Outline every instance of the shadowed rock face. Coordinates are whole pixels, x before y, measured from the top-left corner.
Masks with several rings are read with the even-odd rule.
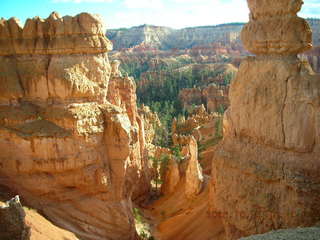
[[[258,56],[243,59],[237,75],[231,85],[229,94],[230,106],[224,117],[224,140],[217,149],[212,163],[211,206],[213,212],[217,212],[222,216],[228,239],[236,239],[240,237],[269,231],[273,229],[287,228],[301,226],[310,226],[319,221],[320,211],[319,201],[320,197],[320,177],[319,173],[320,165],[319,157],[320,151],[320,123],[319,119],[320,107],[320,77],[312,71],[309,65],[299,60],[296,55],[311,47],[311,31],[305,20],[295,16],[301,6],[301,1],[291,1],[287,0],[277,1],[268,0],[264,1],[247,0],[251,13],[250,22],[245,26],[242,32],[242,40],[247,49]]]
[[[25,213],[20,203],[19,198],[17,195],[16,197],[5,203],[4,206],[0,206],[0,238],[4,240],[18,239],[25,240],[29,240],[30,238],[30,229],[27,225],[26,227],[25,218]]]
[[[131,198],[143,195],[149,190],[149,179],[144,138],[143,122],[138,115],[134,95],[135,87],[125,78],[120,86],[107,86],[118,76],[114,68],[112,72],[106,52],[111,49],[111,44],[103,34],[102,26],[96,17],[83,13],[73,17],[60,17],[54,13],[44,20],[38,18],[27,20],[24,28],[19,27],[15,19],[1,20],[0,25],[0,110],[0,183],[8,186],[20,195],[30,206],[39,210],[57,225],[75,233],[81,239],[134,239],[136,235],[133,216],[131,210]],[[121,100],[122,105],[112,105],[107,100],[108,89],[121,94],[114,97]],[[130,92],[129,98],[123,98],[122,92]]]

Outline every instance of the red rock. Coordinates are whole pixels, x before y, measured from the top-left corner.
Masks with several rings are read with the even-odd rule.
[[[2,41],[0,52],[0,104],[0,171],[1,183],[16,191],[28,205],[40,211],[51,221],[61,227],[73,232],[81,239],[135,239],[136,235],[132,210],[132,199],[136,199],[148,193],[151,174],[146,156],[144,124],[138,113],[136,104],[135,85],[130,77],[121,77],[116,66],[111,67],[106,53],[111,47],[109,40],[104,36],[104,31],[98,18],[85,13],[72,17],[60,17],[54,12],[46,21],[38,18],[27,21],[25,28],[21,28],[14,19],[0,22],[0,37]]]
[[[251,11],[251,19],[242,32],[242,38],[248,50],[259,56],[249,57],[242,61],[237,76],[232,82],[229,95],[230,101],[230,106],[224,117],[224,138],[222,143],[217,147],[212,164],[211,199],[210,203],[213,212],[221,213],[225,227],[227,239],[237,239],[241,237],[265,232],[276,229],[313,225],[319,220],[320,210],[319,200],[320,196],[319,181],[320,127],[318,119],[320,108],[319,102],[320,92],[320,76],[313,73],[309,65],[297,58],[296,54],[308,49],[311,45],[311,38],[310,29],[303,19],[296,17],[301,1],[296,1],[291,5],[292,1],[285,0],[279,1],[265,1],[259,4],[254,0],[247,0]]]

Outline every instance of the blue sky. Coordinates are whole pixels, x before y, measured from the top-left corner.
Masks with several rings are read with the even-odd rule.
[[[177,28],[192,26],[211,25],[230,22],[236,22],[247,21],[248,17],[248,12],[246,0],[0,0],[0,17],[9,18],[14,16],[20,19],[22,23],[29,17],[39,16],[45,18],[53,11],[57,11],[62,15],[75,15],[81,12],[87,12],[100,14],[104,20],[107,28],[129,27],[147,23],[148,24],[167,26]],[[304,17],[316,17],[320,18],[320,0],[306,0],[300,15]]]

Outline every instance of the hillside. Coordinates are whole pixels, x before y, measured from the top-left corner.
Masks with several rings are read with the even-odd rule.
[[[138,46],[142,46],[150,48],[154,48],[163,50],[167,50],[176,48],[179,49],[185,49],[197,46],[207,45],[213,43],[219,43],[228,44],[236,42],[240,42],[240,32],[244,24],[245,23],[227,23],[229,24],[224,24],[212,26],[208,26],[192,27],[180,29],[174,29],[167,27],[148,25],[137,26],[130,28],[112,29],[107,31],[106,35],[114,43],[114,50],[119,50],[125,48],[130,48]],[[307,19],[313,31],[313,39],[314,45],[320,45],[320,19]]]

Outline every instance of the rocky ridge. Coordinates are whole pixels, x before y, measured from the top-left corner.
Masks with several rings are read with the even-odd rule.
[[[107,37],[112,41],[114,41],[115,50],[119,50],[125,48],[131,48],[140,45],[145,45],[152,48],[166,50],[174,48],[180,49],[189,48],[195,46],[204,45],[215,42],[229,43],[239,41],[239,34],[243,24],[234,24],[225,24],[214,26],[193,27],[176,30],[166,27],[161,27],[149,25],[145,25],[129,28],[131,29],[112,29],[107,31]]]
[[[240,33],[245,23],[230,23],[228,24],[224,24],[213,26],[192,27],[180,29],[172,29],[167,27],[163,27],[148,25],[143,25],[130,28],[114,29],[107,30],[107,36],[114,44],[114,49],[117,50],[128,48],[133,48],[137,46],[142,46],[146,49],[150,48],[166,50],[177,48],[178,49],[183,49],[206,45],[214,43],[222,43],[227,45],[236,42],[240,42]],[[320,19],[307,19],[314,33],[313,36],[314,47],[320,45]]]

